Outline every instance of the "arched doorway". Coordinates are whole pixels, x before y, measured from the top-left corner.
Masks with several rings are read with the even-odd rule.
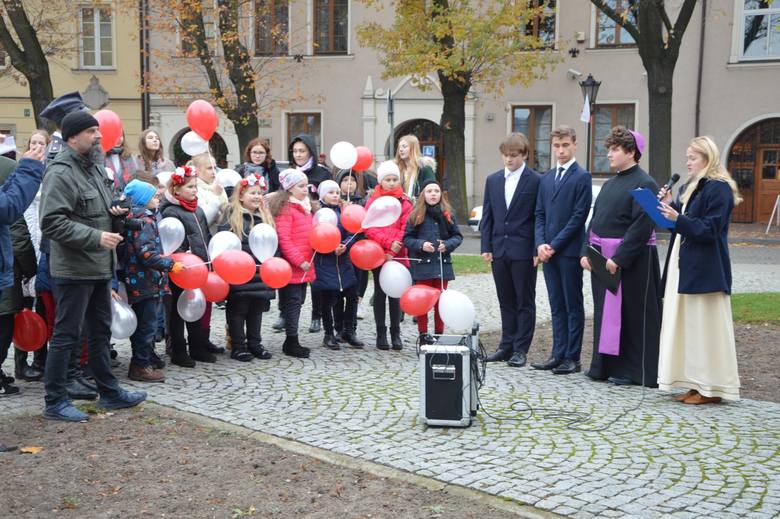
[[[211,153],[215,160],[218,168],[227,168],[228,147],[223,139],[219,134],[215,132],[209,142],[209,146]],[[181,149],[181,140],[184,135],[191,130],[188,126],[178,131],[174,137],[170,148],[173,162],[178,167],[187,163],[191,157]]]
[[[442,182],[446,172],[444,158],[443,141],[440,126],[435,122],[425,119],[413,119],[398,125],[393,133],[393,141],[390,156],[394,156],[399,140],[402,136],[411,134],[416,136],[420,142],[421,150],[425,156],[429,156],[436,160],[437,164],[437,179]]]
[[[735,141],[729,152],[727,168],[737,183],[745,201],[734,209],[732,220],[739,223],[767,222],[770,216],[780,190],[780,118],[771,118],[754,124],[743,131]]]

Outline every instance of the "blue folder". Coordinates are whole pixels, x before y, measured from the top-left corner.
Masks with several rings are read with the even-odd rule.
[[[630,193],[640,205],[643,209],[652,219],[657,225],[669,229],[674,228],[675,222],[664,217],[660,211],[660,203],[654,192],[646,188],[636,188],[638,189],[631,190]]]

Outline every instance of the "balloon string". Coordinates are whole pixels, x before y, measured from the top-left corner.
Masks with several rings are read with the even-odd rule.
[[[424,260],[418,258],[404,257],[393,257],[392,260],[388,260],[388,261],[397,260],[404,260],[420,262]]]
[[[312,256],[308,263],[310,264],[310,269],[313,262],[313,261],[317,252],[315,251]],[[304,280],[308,271],[305,271],[299,282],[300,283],[302,283]]]
[[[200,266],[204,265],[208,265],[212,263],[212,261],[208,261],[206,262],[198,263],[190,265],[185,265],[184,268],[186,270],[188,268]]]

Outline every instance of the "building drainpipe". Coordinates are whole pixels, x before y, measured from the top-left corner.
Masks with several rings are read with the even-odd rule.
[[[702,5],[700,35],[700,42],[698,60],[697,82],[695,108],[695,128],[694,135],[699,137],[700,133],[701,94],[702,90],[703,62],[705,41],[706,18],[707,10],[707,0],[702,0],[701,5]]]
[[[148,0],[139,0],[139,17],[140,64],[141,95],[142,123],[142,130],[147,129],[150,125],[150,98],[148,90],[148,74],[150,62],[149,57],[149,47],[148,12]]]

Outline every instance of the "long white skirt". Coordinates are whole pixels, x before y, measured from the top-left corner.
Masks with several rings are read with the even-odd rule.
[[[666,282],[660,343],[658,382],[660,390],[670,390],[674,388],[692,389],[707,397],[720,397],[726,400],[739,400],[739,381],[730,296],[723,292],[700,294],[678,294],[679,270],[679,253],[682,237],[678,235],[671,253]]]

